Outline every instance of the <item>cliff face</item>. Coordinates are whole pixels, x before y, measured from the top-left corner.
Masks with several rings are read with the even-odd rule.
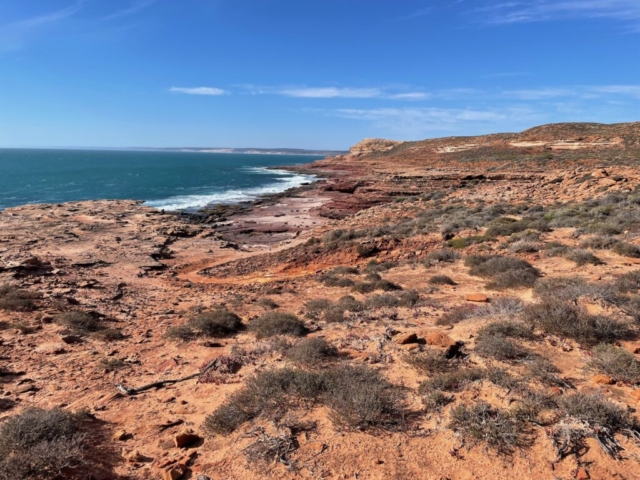
[[[391,150],[402,143],[398,141],[383,139],[373,139],[369,138],[363,140],[352,147],[351,148],[349,154],[355,157],[377,153],[385,152]]]

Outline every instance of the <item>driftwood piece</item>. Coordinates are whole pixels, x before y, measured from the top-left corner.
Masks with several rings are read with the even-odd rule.
[[[210,362],[202,369],[198,372],[182,378],[157,381],[137,388],[129,388],[120,383],[115,385],[118,390],[124,394],[129,396],[133,396],[151,389],[159,389],[165,387],[165,386],[183,382],[195,378],[197,378],[208,371],[213,368],[217,368],[218,364],[217,359]]]

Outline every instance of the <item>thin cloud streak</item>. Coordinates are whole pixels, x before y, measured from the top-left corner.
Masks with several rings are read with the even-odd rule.
[[[218,96],[223,95],[227,92],[221,89],[213,87],[171,87],[169,90],[170,92],[190,95],[211,96]]]
[[[75,4],[60,10],[46,14],[30,18],[17,21],[0,26],[0,50],[11,50],[20,48],[26,40],[28,36],[35,34],[39,29],[54,25],[71,17],[80,11],[86,2],[86,0],[78,0]]]
[[[159,0],[139,0],[132,3],[130,7],[117,11],[107,16],[103,17],[103,20],[111,20],[124,17],[130,16],[135,14],[155,4]]]
[[[612,19],[628,23],[640,20],[640,3],[636,0],[532,0],[528,2],[517,2],[490,4],[473,10],[486,16],[486,23],[495,25],[581,19]]]

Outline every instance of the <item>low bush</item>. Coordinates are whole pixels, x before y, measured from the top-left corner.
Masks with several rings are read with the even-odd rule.
[[[472,236],[470,237],[458,238],[450,240],[447,243],[448,246],[453,249],[463,249],[471,245],[483,243],[493,241],[495,241],[495,238],[488,236]]]
[[[332,269],[329,273],[335,275],[355,275],[359,274],[359,271],[357,267],[341,266],[337,266]]]
[[[465,264],[470,267],[469,273],[474,276],[493,279],[486,287],[493,289],[532,287],[540,275],[539,271],[526,261],[514,257],[492,256],[473,256],[465,258]]]
[[[431,277],[428,281],[428,283],[435,285],[449,285],[453,286],[458,284],[453,280],[453,279],[448,276],[444,275],[436,275]]]
[[[509,250],[512,253],[518,254],[527,253],[533,253],[537,252],[541,249],[538,244],[534,242],[521,240],[514,243],[510,245]]]
[[[628,429],[637,430],[638,426],[637,421],[631,416],[627,410],[612,403],[598,394],[575,393],[575,394],[560,398],[559,402],[566,415],[580,422],[584,422],[593,428],[607,428],[613,433]]]
[[[535,338],[534,332],[532,327],[522,322],[509,320],[502,320],[493,322],[480,328],[477,334],[479,338],[497,336],[526,339],[531,340]]]
[[[389,270],[395,267],[396,263],[389,261],[378,262],[378,261],[374,259],[369,261],[366,267],[366,272],[381,272]]]
[[[616,380],[635,385],[640,383],[640,361],[637,360],[634,355],[623,349],[604,344],[595,347],[592,351],[592,357],[586,366],[600,373],[610,376]]]
[[[19,415],[8,418],[0,427],[0,478],[8,480],[13,479],[51,478],[60,476],[63,470],[73,469],[83,463],[85,436],[81,431],[81,420],[78,415],[60,409],[46,410],[31,408]]]
[[[266,309],[274,309],[278,308],[279,305],[273,300],[269,298],[260,298],[256,303],[260,306]]]
[[[193,329],[186,325],[182,325],[169,328],[166,333],[166,337],[172,340],[181,341],[189,341],[195,338],[196,334]]]
[[[514,449],[525,445],[523,431],[525,424],[515,415],[509,412],[496,409],[485,403],[478,403],[472,406],[460,405],[452,409],[449,427],[463,436],[474,442],[481,442],[501,453],[511,453]]]
[[[618,292],[623,293],[637,292],[640,288],[640,271],[633,271],[622,275],[616,279],[613,286]]]
[[[298,319],[295,315],[281,312],[268,312],[249,323],[249,330],[255,333],[257,339],[278,335],[302,336],[306,331],[304,323]]]
[[[0,310],[17,311],[30,311],[34,310],[35,306],[34,300],[41,298],[39,294],[20,289],[11,285],[5,284],[0,286]]]
[[[218,309],[211,311],[202,313],[193,318],[188,321],[188,326],[200,335],[208,337],[225,337],[239,332],[243,327],[242,322],[239,316],[224,309]]]
[[[427,411],[439,411],[445,406],[453,401],[453,397],[445,394],[440,391],[433,391],[422,397],[422,402],[425,407]]]
[[[355,299],[353,296],[347,295],[340,298],[336,303],[337,306],[345,311],[352,312],[361,312],[364,308],[364,304]]]
[[[486,358],[493,358],[500,361],[509,362],[525,360],[532,356],[531,352],[506,336],[500,335],[483,335],[476,340],[475,353]]]
[[[125,337],[121,330],[114,328],[102,328],[92,334],[93,338],[104,342],[108,342],[120,340],[124,339]]]
[[[428,253],[424,261],[425,266],[430,267],[437,265],[441,263],[452,263],[459,259],[460,255],[456,252],[452,250],[448,249],[440,249]]]
[[[640,246],[633,244],[624,242],[620,242],[615,244],[611,250],[615,253],[622,256],[634,258],[640,258]]]
[[[324,311],[322,318],[326,323],[341,323],[347,320],[344,314],[345,310],[338,306],[333,306]]]
[[[320,372],[308,372],[286,368],[284,369],[263,371],[248,380],[243,388],[229,397],[216,411],[206,417],[202,428],[207,435],[227,434],[232,432],[244,423],[263,414],[280,417],[299,399],[325,404],[331,409],[331,417],[337,423],[352,428],[364,429],[373,427],[382,428],[395,428],[401,425],[402,420],[401,395],[399,389],[388,383],[377,371],[362,367],[337,366]]]
[[[354,286],[355,284],[354,280],[344,277],[340,277],[332,275],[325,275],[321,278],[321,282],[326,286],[329,287],[335,287],[346,288]]]
[[[588,248],[600,250],[610,249],[614,246],[619,243],[619,240],[614,237],[610,236],[596,235],[583,240],[581,242],[579,246],[582,249],[588,249]]]
[[[528,324],[537,326],[547,333],[573,339],[585,346],[592,346],[601,343],[613,343],[626,337],[629,333],[629,325],[604,316],[590,315],[577,307],[561,300],[546,299],[539,303],[526,306],[522,315],[524,321]]]
[[[527,377],[535,379],[546,385],[550,386],[563,387],[567,386],[567,382],[564,381],[556,375],[561,372],[553,363],[546,359],[541,357],[538,357],[527,366],[527,371],[526,373]]]
[[[103,328],[99,319],[95,316],[85,312],[79,311],[71,311],[60,314],[55,318],[55,322],[65,327],[75,333],[80,335],[98,331]]]
[[[443,326],[456,324],[468,319],[476,317],[478,313],[479,308],[477,306],[469,305],[465,305],[461,306],[455,307],[449,311],[444,314],[436,320],[436,325]]]
[[[472,383],[484,379],[487,372],[480,368],[466,368],[448,372],[436,374],[427,380],[421,383],[418,389],[419,393],[427,393],[433,391],[459,392],[467,388]]]
[[[326,360],[337,356],[337,349],[323,338],[310,338],[301,340],[292,347],[286,353],[286,357],[290,360],[297,364],[307,366],[314,366],[319,364]]]
[[[583,266],[588,264],[595,265],[602,265],[604,262],[588,250],[580,249],[569,249],[565,254],[565,258],[566,258],[574,262],[579,266]]]
[[[376,287],[374,283],[364,282],[359,282],[354,284],[352,288],[352,292],[357,293],[365,294],[370,293],[376,290]]]
[[[322,315],[322,313],[332,306],[333,304],[330,300],[326,299],[312,299],[305,303],[306,316],[310,318],[317,319]]]
[[[459,362],[453,359],[448,359],[441,351],[433,350],[428,350],[426,351],[407,355],[404,357],[404,361],[421,373],[429,375],[443,373],[459,367]]]

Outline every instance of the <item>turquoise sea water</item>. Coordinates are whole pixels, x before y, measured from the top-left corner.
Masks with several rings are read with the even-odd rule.
[[[210,204],[235,203],[253,199],[263,194],[276,193],[312,180],[313,176],[293,174],[280,170],[270,170],[266,168],[307,163],[322,157],[302,155],[278,155],[145,151],[0,149],[0,209],[30,203],[58,203],[70,201],[105,199],[126,199],[145,200],[148,205],[167,210],[183,210],[196,209]]]

